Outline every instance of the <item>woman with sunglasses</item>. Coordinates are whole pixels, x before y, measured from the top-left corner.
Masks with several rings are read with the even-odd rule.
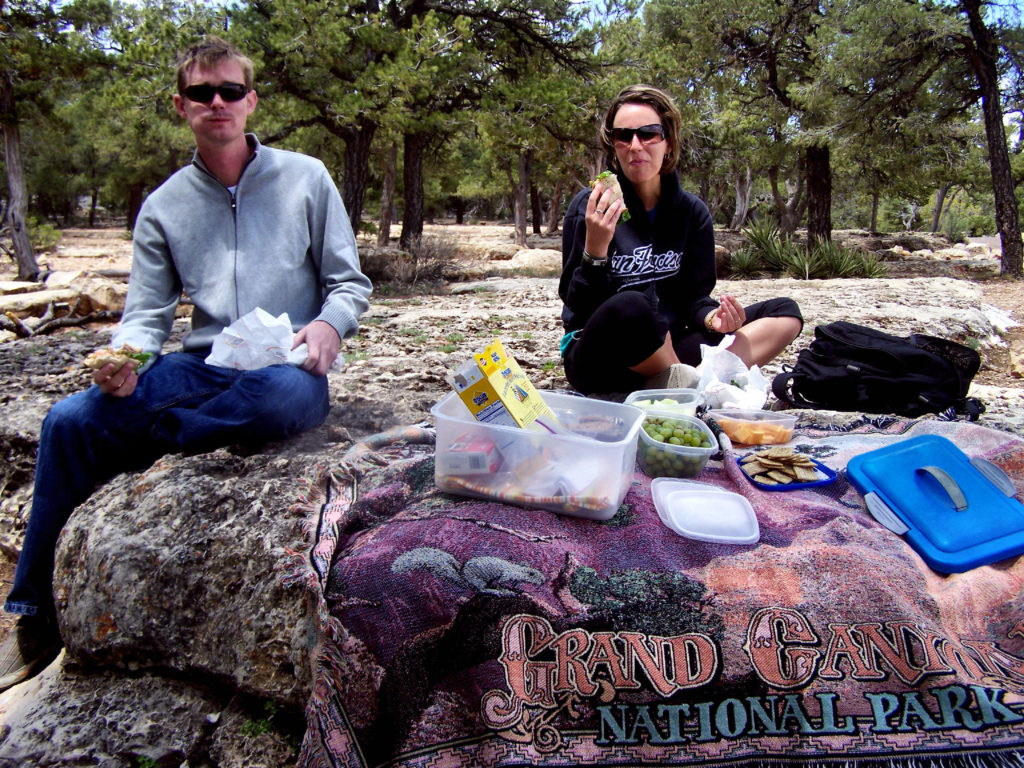
[[[559,284],[564,329],[562,349],[567,378],[573,387],[584,394],[623,393],[645,388],[675,388],[695,385],[701,344],[716,345],[729,333],[735,337],[730,349],[749,366],[767,364],[799,335],[803,322],[799,307],[789,298],[779,298],[744,306],[731,295],[710,298],[717,279],[712,219],[706,204],[681,188],[675,170],[679,152],[680,114],[668,94],[650,86],[636,84],[621,91],[607,111],[600,136],[609,169],[615,173],[623,193],[620,199],[610,184],[599,183],[575,196],[568,209],[563,228],[563,269]]]

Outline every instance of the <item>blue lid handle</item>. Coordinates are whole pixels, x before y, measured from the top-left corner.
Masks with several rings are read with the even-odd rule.
[[[944,470],[937,466],[931,465],[918,468],[915,472],[922,473],[926,473],[934,478],[949,497],[956,511],[963,511],[967,509],[967,500],[959,486],[953,478]]]
[[[970,462],[983,476],[991,482],[1005,495],[1009,497],[1015,497],[1015,488],[1012,481],[1003,469],[989,460],[979,457],[972,457]]]
[[[867,508],[871,514],[877,521],[897,535],[901,535],[908,532],[909,528],[874,491],[866,493],[864,497]]]

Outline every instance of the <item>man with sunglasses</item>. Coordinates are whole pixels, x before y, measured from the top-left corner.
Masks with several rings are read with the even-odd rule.
[[[790,298],[776,298],[744,306],[732,295],[710,298],[717,280],[712,217],[703,201],[682,189],[675,170],[679,153],[680,113],[667,93],[647,85],[632,85],[621,91],[607,111],[600,136],[608,168],[615,173],[616,185],[600,180],[577,195],[569,205],[563,229],[563,269],[559,284],[564,329],[562,353],[569,384],[584,394],[617,394],[643,389],[691,387],[696,384],[695,366],[701,361],[700,345],[716,346],[728,334],[735,336],[730,348],[748,366],[766,364],[794,340],[802,328],[801,312]]]
[[[209,38],[187,50],[179,63],[174,107],[191,129],[197,146],[191,164],[170,177],[146,199],[135,224],[133,261],[126,306],[111,346],[130,344],[154,355],[143,367],[109,364],[93,373],[94,386],[55,405],[44,422],[39,443],[32,510],[12,587],[4,608],[20,617],[0,653],[0,691],[28,678],[56,656],[62,644],[57,627],[52,582],[57,537],[73,510],[101,483],[122,471],[144,468],[165,453],[202,451],[229,444],[283,439],[322,423],[330,407],[326,374],[338,356],[341,341],[358,330],[358,318],[367,308],[372,285],[361,272],[355,240],[342,200],[323,163],[311,157],[263,146],[244,128],[257,103],[252,62],[224,40]],[[238,371],[205,364],[214,338],[235,320],[259,306],[276,317],[286,311],[293,324],[295,346],[305,343],[309,351],[302,366],[276,365],[252,371]],[[192,302],[191,328],[182,341],[183,351],[161,355],[183,292]]]

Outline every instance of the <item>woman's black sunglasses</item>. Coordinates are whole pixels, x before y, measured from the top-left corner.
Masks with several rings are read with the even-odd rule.
[[[227,82],[216,86],[205,84],[191,85],[184,89],[183,95],[191,101],[204,104],[211,104],[218,93],[224,102],[235,102],[243,99],[249,90],[244,84]]]
[[[613,139],[616,143],[629,146],[632,142],[634,136],[638,136],[641,143],[645,145],[654,143],[665,138],[665,132],[662,124],[650,124],[635,129],[629,128],[612,128],[612,135]]]

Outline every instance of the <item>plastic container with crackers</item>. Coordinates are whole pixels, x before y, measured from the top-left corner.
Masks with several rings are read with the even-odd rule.
[[[744,476],[754,485],[764,490],[773,491],[789,491],[816,487],[826,485],[834,481],[837,476],[836,472],[816,460],[789,447],[777,446],[752,452],[738,458],[737,462]]]

